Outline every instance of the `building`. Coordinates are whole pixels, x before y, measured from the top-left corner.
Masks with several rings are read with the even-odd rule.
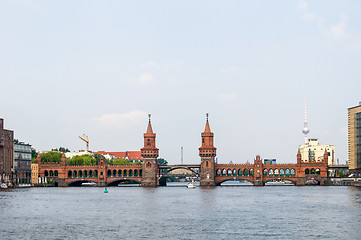
[[[31,166],[31,185],[33,186],[39,183],[39,165],[36,163],[32,163]]]
[[[348,151],[349,165],[349,169],[351,174],[355,174],[356,176],[361,177],[361,103],[360,101],[359,106],[352,107],[348,109]]]
[[[132,162],[141,162],[142,160],[141,151],[133,151],[117,152],[113,152],[97,151],[99,152],[94,152],[94,154],[100,154],[104,156],[105,158],[110,159],[115,159],[117,158],[126,159]]]
[[[13,131],[4,129],[4,121],[1,117],[0,120],[0,179],[1,187],[12,187],[13,185],[13,177],[14,169],[13,171],[14,159],[13,155],[14,153],[14,133]]]
[[[17,142],[19,143],[14,143],[14,161],[15,177],[14,181],[17,187],[30,187],[31,185],[31,162],[32,158],[31,151],[31,146],[32,145],[21,142]]]
[[[335,149],[333,145],[325,145],[318,143],[318,139],[314,138],[310,138],[307,143],[303,144],[299,146],[301,157],[302,162],[307,163],[318,162],[322,162],[324,157],[325,150],[326,150],[328,155],[328,160],[327,158],[328,165],[334,165],[335,163]]]

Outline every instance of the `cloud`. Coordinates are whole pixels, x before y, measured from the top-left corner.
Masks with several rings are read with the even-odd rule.
[[[339,39],[345,39],[349,38],[350,34],[347,33],[347,27],[349,19],[350,18],[346,15],[344,14],[340,16],[340,21],[338,24],[330,26],[329,31],[333,36]]]
[[[311,13],[308,9],[308,3],[303,0],[300,0],[298,4],[298,9],[299,9],[304,12],[303,13],[302,19],[306,20],[307,21],[316,23],[319,29],[320,27],[321,31],[324,27],[325,21],[325,19],[318,15],[314,13]]]
[[[340,20],[337,24],[327,27],[326,20],[326,19],[316,14],[309,11],[308,7],[308,3],[303,0],[300,0],[298,4],[298,9],[299,9],[304,12],[302,18],[307,21],[316,23],[318,27],[321,31],[322,32],[331,37],[338,39],[348,39],[351,35],[348,31],[348,27],[349,17],[345,14],[341,14],[340,19]]]
[[[147,118],[147,113],[142,111],[129,111],[131,112],[123,113],[116,113],[104,114],[98,117],[87,119],[84,121],[93,127],[108,128],[115,128],[120,129],[118,128],[126,129],[130,127],[136,126],[139,124],[144,124]]]
[[[220,101],[223,102],[228,103],[233,102],[237,99],[237,95],[232,93],[222,93],[224,94],[220,94],[217,96]]]
[[[139,85],[143,86],[148,85],[156,83],[155,82],[153,78],[152,74],[148,73],[144,73],[140,74],[136,79],[136,81]]]
[[[298,4],[298,9],[304,10],[305,9],[308,7],[308,3],[302,0],[300,0]]]

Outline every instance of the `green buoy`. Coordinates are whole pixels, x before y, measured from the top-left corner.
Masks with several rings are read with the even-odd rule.
[[[104,193],[108,193],[107,187],[105,187]]]

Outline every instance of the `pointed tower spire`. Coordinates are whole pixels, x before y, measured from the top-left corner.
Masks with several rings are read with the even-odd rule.
[[[149,134],[153,134],[153,132],[151,122],[151,114],[148,114],[149,120],[147,131],[146,133]]]
[[[208,119],[209,115],[207,112],[206,117],[206,124],[205,128],[204,133],[211,133],[211,132]]]

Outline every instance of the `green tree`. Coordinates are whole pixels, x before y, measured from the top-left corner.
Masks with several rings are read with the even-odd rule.
[[[62,153],[58,152],[51,151],[46,153],[42,153],[40,154],[41,158],[41,161],[44,162],[59,162],[61,161]]]
[[[168,165],[168,163],[165,159],[161,158],[158,158],[157,161],[160,165]]]
[[[37,154],[38,154],[36,150],[37,149],[32,148],[31,150],[32,158],[32,163],[36,163]]]
[[[36,149],[33,148],[31,150],[32,158],[33,160],[35,158],[36,160],[38,153],[36,150]]]
[[[63,147],[59,147],[58,151],[65,153],[66,153],[71,151],[67,148]]]
[[[67,160],[67,164],[71,166],[83,166],[92,165],[96,165],[96,159],[90,155],[85,154],[87,155],[73,156],[72,158],[68,158]]]
[[[12,140],[15,142],[13,143],[17,143],[15,144],[19,143],[19,140],[17,139]]]

